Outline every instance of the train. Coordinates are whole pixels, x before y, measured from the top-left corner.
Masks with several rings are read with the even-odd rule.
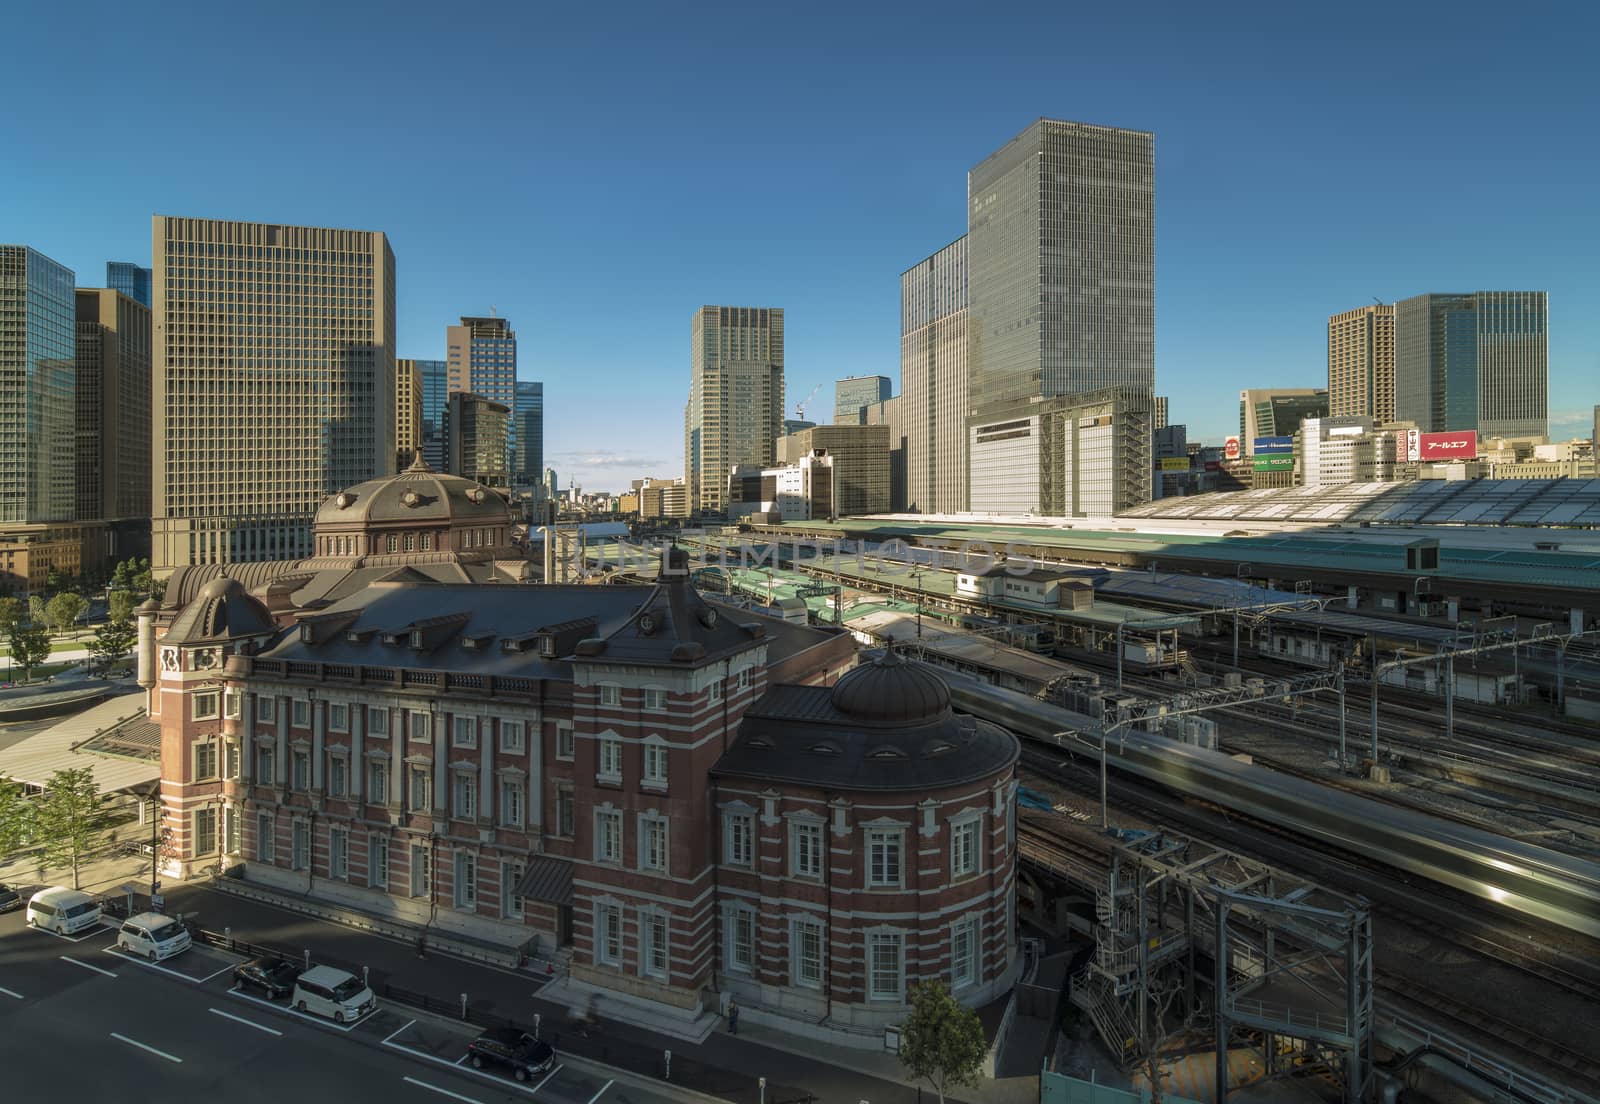
[[[1132,730],[1107,748],[1108,765],[1179,794],[1208,801],[1464,892],[1503,908],[1600,940],[1600,865],[1534,845],[1237,761],[1224,754]],[[957,674],[943,672],[955,708],[1009,728],[1021,738],[1056,744],[1051,735],[1082,727],[1081,718],[1040,701]]]

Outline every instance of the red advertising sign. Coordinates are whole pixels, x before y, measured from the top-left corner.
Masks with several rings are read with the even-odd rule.
[[[1478,445],[1476,430],[1433,433],[1420,433],[1419,438],[1419,458],[1424,461],[1461,460],[1476,458]]]
[[[1224,452],[1224,457],[1228,460],[1235,460],[1239,458],[1241,450],[1240,439],[1237,435],[1225,437]]]

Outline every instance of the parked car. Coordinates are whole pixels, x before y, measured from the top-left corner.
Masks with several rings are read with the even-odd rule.
[[[512,1028],[488,1029],[468,1044],[467,1053],[473,1068],[482,1069],[488,1064],[507,1068],[519,1082],[547,1072],[554,1062],[555,1054],[549,1045],[519,1030]]]
[[[153,963],[188,950],[192,943],[192,939],[187,929],[176,920],[155,912],[145,912],[128,918],[122,925],[117,935],[117,945],[131,954],[141,955]]]
[[[271,1000],[290,995],[302,969],[292,961],[267,955],[236,966],[233,972],[234,981],[243,990],[255,989]]]
[[[301,973],[295,982],[292,997],[293,1008],[301,1012],[310,1012],[330,1018],[341,1024],[359,1019],[371,1012],[376,1006],[375,996],[365,983],[348,972],[330,966],[320,965]]]
[[[98,902],[86,893],[63,887],[49,887],[34,894],[29,902],[26,921],[31,927],[52,931],[62,935],[69,935],[86,928],[99,925],[102,911]]]
[[[21,907],[23,900],[20,894],[16,889],[0,882],[0,914]]]

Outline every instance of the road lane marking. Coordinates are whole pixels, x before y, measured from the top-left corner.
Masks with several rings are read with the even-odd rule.
[[[210,1008],[209,1011],[220,1016],[276,1036],[281,1036],[283,1032],[215,1008]]]
[[[231,963],[212,973],[198,978],[162,964],[165,960],[153,963],[135,956],[119,945],[104,948],[105,953],[134,963],[144,968],[161,972],[193,984],[202,984],[234,967]],[[184,952],[180,953],[169,958],[179,958]]]
[[[180,1058],[118,1033],[111,1032],[112,1037],[174,1063],[180,1064],[184,1061]]]
[[[588,1104],[595,1104],[606,1091],[615,1084],[614,1079],[607,1081],[605,1085],[590,1098]]]
[[[201,978],[193,979],[197,984],[202,984],[234,968],[236,963],[229,963],[218,970]],[[241,957],[240,962],[244,961]]]
[[[408,1076],[403,1081],[409,1083],[468,1104],[482,1104],[474,1098],[457,1093]]]
[[[58,956],[61,960],[112,978],[117,978],[118,974],[68,956],[63,955]]]
[[[545,1083],[531,1088],[526,1085],[507,1078],[475,1069],[468,1065],[462,1065],[430,1053],[387,1040],[379,1044],[405,1053],[415,1058],[430,1062],[457,1073],[468,1075],[485,1081],[503,1090],[512,1090],[532,1095]],[[546,1080],[562,1067],[558,1064],[545,1079]]]
[[[14,998],[20,1000],[24,999],[22,994],[16,992],[6,988],[0,987],[0,992],[6,995]]]
[[[460,1065],[467,1060],[467,1055],[463,1055],[463,1056],[457,1059],[455,1063],[456,1065]]]
[[[530,1093],[535,1093],[540,1089],[564,1067],[564,1064],[558,1064],[536,1085],[529,1089]]]
[[[417,1022],[414,1018],[392,1033],[381,1042],[385,1045],[389,1044],[390,1040],[401,1034]]]

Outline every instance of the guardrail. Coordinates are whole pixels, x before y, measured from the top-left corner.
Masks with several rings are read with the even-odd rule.
[[[274,957],[298,963],[335,966],[363,979],[382,999],[485,1029],[509,1027],[543,1039],[559,1053],[579,1057],[676,1086],[746,1104],[816,1104],[816,1096],[796,1087],[762,1083],[757,1076],[721,1068],[686,1055],[672,1054],[669,1069],[665,1050],[612,1033],[603,1023],[589,1026],[568,1015],[519,1019],[502,1016],[464,994],[444,997],[395,985],[386,974],[336,957],[304,951],[296,952],[234,938],[230,931],[216,932],[187,921],[186,925],[194,941],[251,958]]]

